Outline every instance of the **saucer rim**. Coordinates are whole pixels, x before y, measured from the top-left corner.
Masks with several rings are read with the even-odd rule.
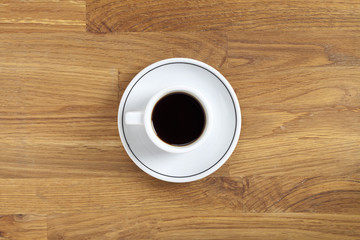
[[[237,97],[231,85],[222,74],[212,67],[205,63],[193,59],[185,58],[171,58],[169,59],[165,59],[154,63],[145,68],[134,77],[128,85],[120,101],[118,112],[118,128],[120,137],[123,143],[124,148],[134,163],[141,169],[148,174],[160,180],[171,182],[188,182],[197,180],[205,177],[211,174],[217,170],[226,162],[233,152],[236,147],[240,135],[241,127],[241,111]],[[203,69],[214,75],[224,86],[229,94],[232,101],[235,114],[235,124],[233,136],[229,146],[219,160],[212,165],[201,172],[185,176],[173,176],[158,172],[145,165],[135,154],[129,145],[129,144],[125,135],[124,122],[124,112],[127,100],[132,90],[143,77],[150,72],[158,68],[171,64],[189,64]]]

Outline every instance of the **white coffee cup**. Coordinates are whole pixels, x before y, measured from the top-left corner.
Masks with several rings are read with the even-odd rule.
[[[160,180],[171,182],[189,182],[201,179],[211,174],[221,167],[229,158],[236,147],[240,135],[241,125],[241,112],[236,93],[224,76],[214,68],[205,63],[193,59],[183,58],[170,58],[152,64],[143,69],[134,77],[125,90],[120,102],[118,112],[118,125],[119,133],[124,149],[132,161],[144,172]],[[184,110],[174,113],[173,110],[181,108]],[[190,96],[176,95],[178,92],[183,93]],[[201,104],[202,112],[196,111]],[[181,128],[171,128],[175,125]],[[195,115],[186,115],[191,112]],[[178,104],[182,102],[182,98],[185,104]],[[163,115],[160,113],[172,113]],[[186,118],[182,116],[194,116]]]
[[[131,111],[125,113],[125,125],[138,125],[144,127],[149,138],[157,147],[164,151],[171,153],[183,153],[191,151],[197,148],[204,143],[209,134],[211,130],[213,120],[210,106],[205,98],[197,91],[191,88],[184,86],[171,86],[173,87],[166,88],[156,93],[148,102],[144,111]],[[205,115],[205,126],[200,137],[193,142],[189,144],[181,146],[172,145],[165,142],[159,138],[153,126],[152,119],[152,113],[155,106],[163,97],[173,93],[184,93],[189,95],[196,99],[201,105],[204,111]]]

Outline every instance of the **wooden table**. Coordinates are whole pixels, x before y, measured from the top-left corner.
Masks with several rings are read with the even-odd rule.
[[[360,239],[360,4],[359,0],[288,1],[242,0],[208,1],[168,0],[147,1],[91,0],[0,0],[0,215],[0,239],[250,239]],[[242,109],[243,125],[240,140],[234,153],[225,165],[214,174],[202,180],[185,184],[174,184],[159,181],[147,175],[137,168],[124,151],[117,130],[117,108],[124,89],[137,72],[153,62],[170,57],[187,57],[204,61],[222,72],[234,87]]]

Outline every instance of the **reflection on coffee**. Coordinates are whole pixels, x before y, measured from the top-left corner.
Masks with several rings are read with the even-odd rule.
[[[163,141],[169,144],[177,146],[181,146],[190,144],[198,139],[201,135],[204,129],[206,120],[205,113],[200,103],[195,98],[188,94],[180,92],[172,93],[165,96],[158,101],[155,106],[152,113],[152,121],[153,127],[158,137]]]

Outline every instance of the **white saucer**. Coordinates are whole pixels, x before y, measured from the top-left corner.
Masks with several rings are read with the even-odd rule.
[[[215,69],[204,63],[196,60],[183,58],[173,58],[157,62],[147,67],[135,76],[128,86],[123,95],[119,107],[118,118],[119,134],[125,149],[128,154],[137,166],[150,175],[161,180],[172,182],[187,182],[197,180],[207,176],[215,171],[223,165],[233,152],[236,146],[240,135],[241,125],[241,116],[240,107],[236,95],[228,81]],[[179,84],[193,88],[200,92],[207,100],[213,111],[213,126],[210,133],[203,144],[198,148],[189,152],[176,154],[166,152],[161,150],[150,141],[144,127],[140,125],[124,125],[124,113],[131,111],[143,111],[150,98],[155,94],[163,89]]]

